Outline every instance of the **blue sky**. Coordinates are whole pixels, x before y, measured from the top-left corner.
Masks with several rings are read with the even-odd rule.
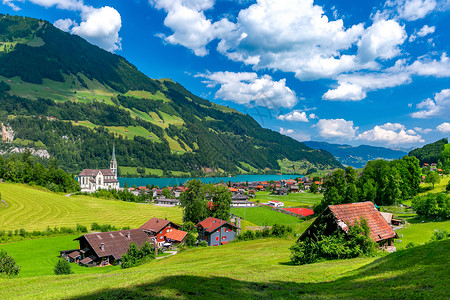
[[[297,0],[108,0],[0,0],[0,12],[46,19],[61,29],[80,36],[105,49],[123,56],[151,78],[172,78],[194,93],[207,99],[251,115],[263,126],[301,140],[317,140],[355,145],[366,144],[398,148],[416,147],[450,136],[450,0],[325,1]]]

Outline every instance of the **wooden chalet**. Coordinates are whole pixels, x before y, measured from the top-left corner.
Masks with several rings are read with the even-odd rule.
[[[140,229],[129,229],[131,230],[126,230],[107,232],[103,232],[87,234],[75,239],[79,241],[80,245],[80,249],[67,254],[71,262],[75,260],[81,265],[94,266],[102,266],[115,264],[120,262],[123,254],[125,254],[128,250],[130,243],[134,243],[141,247],[147,242],[152,243],[152,241],[146,233]]]
[[[156,238],[156,245],[159,247],[163,246],[167,242],[166,235],[173,230],[177,230],[181,228],[181,226],[170,221],[165,219],[156,218],[152,218],[139,228],[150,236]]]
[[[203,241],[207,242],[208,246],[216,246],[223,245],[228,243],[236,238],[236,230],[240,228],[231,223],[227,222],[223,220],[211,217],[209,217],[195,225],[198,229],[199,237],[198,235],[199,242]]]
[[[314,239],[319,225],[320,226],[325,225],[325,234],[330,234],[334,231],[341,230],[347,233],[350,227],[363,218],[366,220],[370,230],[370,236],[372,240],[382,246],[386,247],[393,246],[393,239],[397,236],[389,223],[386,220],[381,213],[377,210],[372,202],[360,202],[358,203],[353,203],[333,205],[329,205],[321,215],[316,218],[316,219],[300,237],[299,240],[303,240],[308,237]]]

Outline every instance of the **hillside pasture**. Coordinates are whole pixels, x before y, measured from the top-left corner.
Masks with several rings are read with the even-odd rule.
[[[443,299],[448,297],[448,253],[450,249],[450,240],[428,244],[381,257],[358,258],[346,260],[328,261],[307,265],[295,266],[290,263],[289,257],[290,253],[289,248],[294,242],[290,239],[266,239],[233,243],[219,247],[195,248],[161,260],[156,260],[136,268],[112,271],[107,274],[78,274],[63,276],[52,275],[11,279],[0,278],[0,297],[7,299],[11,298],[24,299],[35,298],[58,299],[128,299],[135,298],[188,299],[197,298],[220,299],[286,299],[309,298],[332,299]]]
[[[90,227],[93,221],[102,224],[109,224],[119,227],[129,226],[134,229],[138,227],[153,217],[166,218],[166,217],[174,222],[181,222],[181,210],[177,207],[161,207],[148,204],[126,202],[115,200],[108,200],[86,196],[72,196],[68,197],[40,190],[23,185],[17,184],[0,183],[0,191],[2,198],[9,205],[6,207],[0,207],[0,230],[13,230],[23,228],[28,231],[37,230],[45,230],[47,226],[54,227],[74,227],[77,223]]]
[[[259,200],[261,204],[262,203],[266,203],[271,200],[275,200],[283,202],[285,207],[296,207],[311,208],[322,200],[323,196],[322,194],[315,194],[307,192],[301,193],[291,193],[287,195],[280,196],[272,194],[266,191],[256,192],[256,196],[253,201]]]
[[[304,221],[299,218],[286,214],[275,211],[268,207],[231,207],[231,213],[236,215],[258,226],[271,226],[275,224],[291,225],[295,228]]]

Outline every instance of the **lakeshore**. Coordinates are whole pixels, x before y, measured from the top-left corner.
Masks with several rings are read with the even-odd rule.
[[[233,182],[239,182],[270,181],[285,180],[297,178],[301,178],[305,175],[294,174],[290,174],[276,175],[239,175],[231,177],[211,177],[189,178],[176,178],[178,177],[170,178],[129,178],[125,177],[121,178],[119,177],[118,179],[121,187],[123,187],[126,181],[128,186],[134,186],[132,185],[141,186],[152,185],[160,187],[172,186],[177,185],[181,185],[188,181],[192,179],[197,179],[205,183],[214,183],[212,184],[223,182],[225,183],[230,181]]]

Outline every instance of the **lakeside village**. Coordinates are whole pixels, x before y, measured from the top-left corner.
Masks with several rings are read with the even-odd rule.
[[[184,244],[189,234],[182,226],[166,219],[152,218],[137,229],[131,229],[107,232],[97,232],[86,234],[76,239],[79,243],[79,248],[60,251],[60,256],[70,262],[85,266],[108,266],[122,263],[122,257],[126,254],[132,242],[140,248],[149,244],[155,253],[171,250],[176,250],[170,253],[176,254],[177,247]],[[345,204],[329,205],[304,232],[299,238],[299,242],[310,238],[325,227],[329,230],[336,232],[340,231],[345,233],[362,218],[366,220],[370,233],[370,237],[380,248],[390,252],[395,252],[394,239],[399,237],[394,230],[402,227],[401,221],[394,219],[392,213],[380,212],[372,202],[362,202]],[[227,185],[222,183],[217,185],[226,186],[232,195],[231,202],[231,207],[244,207],[267,206],[280,213],[284,213],[301,218],[312,216],[315,211],[305,208],[284,208],[284,202],[274,200],[263,203],[251,201],[257,191],[269,190],[275,194],[281,196],[291,193],[301,193],[313,189],[321,191],[323,183],[320,178],[314,181],[310,178],[305,177],[296,179],[283,180],[271,182],[231,182]],[[202,243],[206,246],[217,246],[224,245],[236,239],[241,230],[240,225],[241,221],[239,217],[231,215],[229,221],[209,217],[196,224],[194,229],[198,234],[196,245]],[[85,169],[80,173],[78,179],[83,192],[94,192],[100,189],[111,189],[120,190],[119,183],[117,179],[117,162],[113,148],[112,158],[110,162],[110,169],[97,170],[91,169]],[[166,206],[175,206],[180,204],[179,196],[188,189],[182,185],[177,187],[157,188],[150,189],[146,187],[128,188],[132,193],[139,194],[145,193],[152,196],[153,205]],[[213,203],[209,202],[207,207],[211,210]]]

